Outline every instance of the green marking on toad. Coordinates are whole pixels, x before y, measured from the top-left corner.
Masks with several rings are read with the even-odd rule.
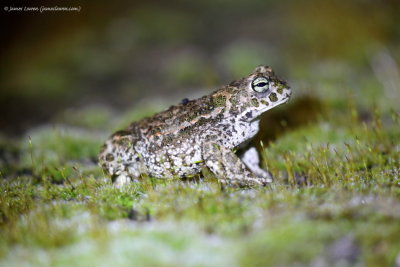
[[[278,78],[269,66],[259,66],[248,76],[224,86],[210,94],[194,100],[187,100],[153,116],[132,123],[127,129],[114,133],[104,144],[99,155],[99,162],[102,167],[113,179],[117,186],[122,186],[138,179],[142,174],[159,178],[174,177],[188,177],[201,172],[202,168],[206,167],[214,174],[221,183],[236,186],[251,186],[266,185],[272,181],[271,175],[260,167],[259,154],[255,147],[247,147],[240,155],[233,151],[255,136],[259,130],[260,116],[265,112],[288,101],[292,91],[286,82]]]

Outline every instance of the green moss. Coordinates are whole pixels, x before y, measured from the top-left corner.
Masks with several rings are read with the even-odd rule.
[[[307,264],[323,253],[324,244],[338,237],[342,234],[343,229],[341,224],[333,225],[323,222],[319,223],[305,222],[289,222],[279,225],[272,225],[270,229],[264,232],[258,233],[250,239],[245,249],[242,253],[241,264],[244,266],[260,266],[289,265],[294,262]]]

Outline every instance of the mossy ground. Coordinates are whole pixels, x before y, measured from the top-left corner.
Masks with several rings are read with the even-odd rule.
[[[133,184],[121,190],[114,188],[110,181],[96,165],[96,158],[100,145],[113,130],[149,112],[130,113],[112,124],[112,113],[89,110],[68,114],[60,120],[67,124],[42,127],[31,131],[19,140],[1,139],[0,220],[0,265],[7,266],[25,265],[96,266],[292,266],[392,266],[400,254],[400,132],[399,113],[378,106],[366,108],[343,97],[341,101],[320,98],[317,103],[324,109],[315,109],[309,104],[301,106],[302,96],[295,96],[291,104],[279,108],[271,118],[287,118],[278,130],[270,128],[269,143],[263,139],[263,165],[271,171],[275,179],[270,187],[247,189],[222,188],[213,178],[186,181],[174,180],[145,179],[139,184]],[[309,118],[302,123],[294,114]],[[316,113],[303,116],[304,112],[310,110]]]

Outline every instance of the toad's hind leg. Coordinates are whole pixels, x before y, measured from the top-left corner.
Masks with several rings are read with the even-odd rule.
[[[206,165],[217,177],[221,182],[238,186],[249,186],[266,185],[271,180],[263,177],[258,177],[247,169],[246,165],[229,149],[213,142],[207,142],[203,144],[202,149],[203,159]]]
[[[140,177],[141,173],[146,173],[145,166],[141,159],[139,155],[134,149],[131,136],[129,135],[114,135],[113,137],[106,141],[99,155],[99,163],[106,173],[112,177],[112,181],[117,187],[121,187]]]

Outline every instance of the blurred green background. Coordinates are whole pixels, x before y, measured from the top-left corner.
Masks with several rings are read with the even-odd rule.
[[[177,99],[205,94],[221,85],[248,74],[256,65],[265,64],[272,66],[279,75],[289,80],[299,95],[335,98],[356,97],[360,105],[378,105],[395,107],[399,100],[400,24],[400,2],[396,0],[370,1],[366,0],[344,1],[335,0],[321,1],[304,0],[288,1],[245,0],[227,1],[222,0],[186,1],[136,1],[56,2],[52,1],[30,2],[2,1],[3,6],[81,6],[80,12],[7,12],[2,8],[1,22],[2,26],[0,96],[0,132],[13,135],[22,133],[34,125],[52,121],[72,109],[96,106],[122,112],[144,102],[165,102],[170,104]],[[382,101],[376,104],[377,96],[383,96]]]

